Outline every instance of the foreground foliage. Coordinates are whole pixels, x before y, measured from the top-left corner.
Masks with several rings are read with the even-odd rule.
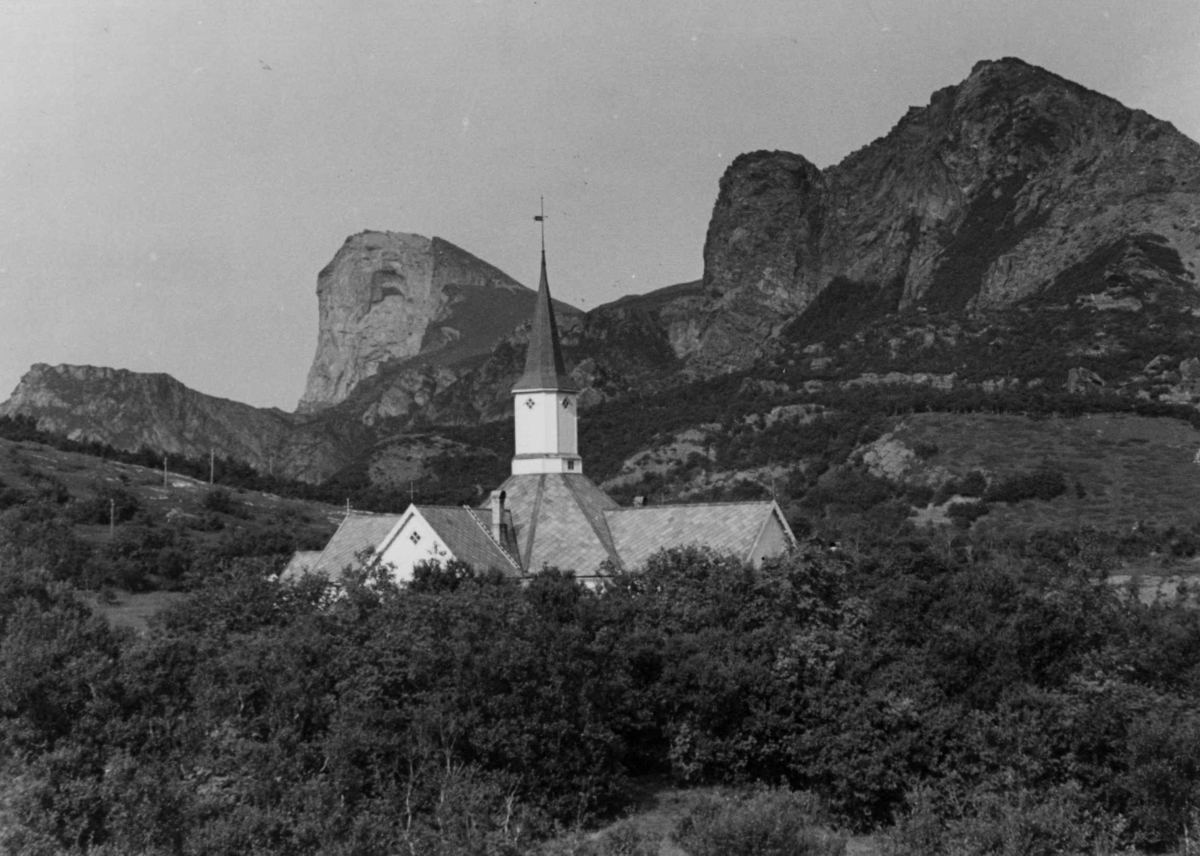
[[[594,592],[557,570],[544,572],[522,587],[465,567],[429,568],[407,589],[364,573],[338,593],[318,579],[294,585],[272,582],[260,559],[233,561],[144,638],[118,633],[94,618],[47,564],[56,557],[31,533],[0,550],[0,848],[22,853],[521,853],[555,832],[621,808],[632,776],[667,773],[679,783],[785,786],[699,810],[675,835],[690,852],[738,852],[734,842],[762,837],[760,852],[837,852],[838,840],[813,833],[811,792],[841,828],[893,828],[896,852],[1090,852],[1132,845],[1154,850],[1180,841],[1200,799],[1200,671],[1194,666],[1200,631],[1198,612],[1179,603],[1144,606],[1107,584],[1072,538],[1047,538],[991,555],[920,539],[897,541],[848,556],[815,548],[755,570],[727,557],[692,549],[661,552],[643,569]],[[629,833],[620,853],[645,846]]]

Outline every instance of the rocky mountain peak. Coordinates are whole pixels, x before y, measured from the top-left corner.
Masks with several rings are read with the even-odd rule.
[[[298,410],[313,413],[345,400],[354,387],[387,364],[423,356],[429,365],[446,366],[487,352],[528,317],[534,293],[497,268],[441,238],[394,232],[366,231],[349,237],[317,277],[319,332],[316,353]]]
[[[799,313],[827,311],[832,303],[869,316],[919,306],[938,312],[971,312],[1010,305],[1048,288],[1062,272],[1135,237],[1150,235],[1189,277],[1200,257],[1200,147],[1169,124],[1016,58],[978,63],[963,82],[935,92],[927,106],[910,108],[889,133],[821,172],[798,154],[760,151],[735,159],[722,178],[705,245],[705,289],[714,302],[702,325],[702,350],[711,366],[744,366],[763,352],[763,343]]]

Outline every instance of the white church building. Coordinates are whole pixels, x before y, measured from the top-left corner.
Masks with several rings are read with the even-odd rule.
[[[391,569],[398,583],[413,579],[413,567],[420,562],[462,560],[478,570],[495,569],[516,578],[550,567],[574,571],[578,578],[593,581],[602,578],[607,567],[636,571],[657,550],[698,544],[755,563],[795,548],[795,538],[775,501],[620,506],[586,476],[578,447],[577,387],[566,373],[549,288],[543,247],[540,281],[524,372],[513,387],[515,444],[511,475],[480,508],[411,504],[401,515],[348,514],[324,550],[295,554],[283,577],[317,572],[335,580],[364,556]]]

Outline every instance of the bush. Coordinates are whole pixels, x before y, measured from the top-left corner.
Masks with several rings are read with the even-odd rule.
[[[985,792],[972,795],[953,809],[928,791],[921,791],[909,797],[914,811],[895,826],[888,837],[887,850],[893,856],[982,856],[986,854],[1042,856],[1065,853],[1115,853],[1124,828],[1123,818],[1095,814],[1086,807],[1087,801],[1077,785],[1056,787],[1041,792],[1022,790],[1007,793]]]
[[[71,507],[75,521],[86,524],[96,524],[123,523],[133,519],[142,507],[136,496],[122,486],[110,484],[100,480],[93,480],[91,487],[95,495],[91,499],[79,501]]]
[[[1067,489],[1066,480],[1061,472],[1046,469],[1042,469],[1034,472],[1009,476],[989,488],[984,495],[984,499],[990,502],[1002,502],[1012,504],[1028,499],[1050,500],[1065,493]]]
[[[228,490],[218,487],[207,492],[202,502],[202,507],[206,510],[214,513],[231,515],[235,513],[236,503]]]
[[[968,502],[953,502],[946,510],[947,515],[954,524],[961,528],[969,528],[974,521],[988,514],[990,508],[986,503],[977,501]]]
[[[971,470],[958,484],[958,493],[964,496],[975,497],[983,496],[987,489],[988,485],[986,477],[980,470]]]
[[[64,482],[56,476],[34,471],[28,475],[29,482],[35,494],[37,500],[61,505],[67,503],[71,497],[68,489]]]
[[[923,460],[927,460],[937,455],[939,448],[936,442],[926,441],[918,441],[913,444],[913,451],[918,458]]]
[[[817,821],[823,814],[815,797],[809,794],[780,790],[763,790],[747,796],[709,797],[698,803],[677,823],[674,838],[691,856],[839,856],[845,852],[846,838],[819,826]]]
[[[949,479],[940,486],[933,498],[933,504],[941,505],[954,496],[981,497],[985,495],[987,488],[987,479],[980,470],[971,470],[962,479],[954,478]]]

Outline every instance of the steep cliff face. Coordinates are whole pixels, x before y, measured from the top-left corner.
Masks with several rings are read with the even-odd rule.
[[[529,316],[534,294],[501,271],[448,242],[410,234],[370,231],[349,237],[318,277],[319,339],[299,412],[316,412],[345,400],[361,381],[378,373],[385,365],[425,355],[427,365],[448,366],[485,353]]]
[[[0,405],[0,416],[25,415],[36,419],[40,428],[80,440],[96,440],[128,451],[146,447],[169,453],[203,458],[210,453],[245,461],[262,471],[315,482],[337,470],[348,459],[347,438],[335,435],[319,424],[308,424],[276,409],[264,409],[195,392],[165,373],[147,374],[103,367],[35,364],[23,377],[9,400]]]
[[[964,82],[935,93],[927,107],[911,109],[888,135],[821,172],[795,153],[758,152],[738,157],[723,176],[706,240],[704,285],[709,299],[699,338],[699,364],[710,370],[746,365],[762,352],[765,340],[832,287],[845,311],[886,312],[919,305],[938,312],[969,312],[1010,305],[1050,287],[1062,272],[1140,235],[1154,235],[1190,276],[1200,258],[1200,147],[1168,124],[1018,59],[979,63]]]

